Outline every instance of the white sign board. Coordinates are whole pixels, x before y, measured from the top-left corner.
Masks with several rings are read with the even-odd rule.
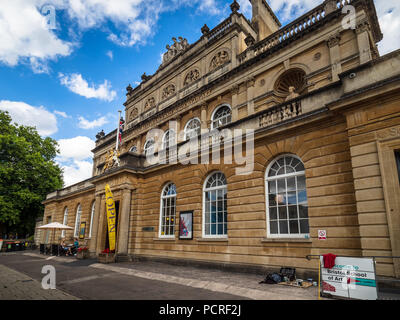
[[[327,235],[326,230],[318,230],[318,234],[319,240],[327,240]]]
[[[323,256],[321,256],[321,270],[322,292],[335,296],[365,300],[377,300],[377,292],[374,260],[371,258],[358,258],[336,257],[334,267],[330,269],[324,268]]]

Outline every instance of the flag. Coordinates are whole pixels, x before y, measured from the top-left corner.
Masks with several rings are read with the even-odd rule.
[[[122,135],[124,127],[124,124],[125,122],[121,116],[119,124],[119,130],[118,137],[119,145],[121,145],[122,141]]]

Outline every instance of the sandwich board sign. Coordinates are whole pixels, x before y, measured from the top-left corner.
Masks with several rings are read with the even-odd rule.
[[[336,257],[334,267],[330,269],[324,268],[323,256],[320,256],[321,270],[322,292],[334,296],[364,300],[378,300],[376,279],[375,262],[373,258],[360,258],[340,257]]]

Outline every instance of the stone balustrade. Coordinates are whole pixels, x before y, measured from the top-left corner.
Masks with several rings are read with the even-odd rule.
[[[273,125],[283,121],[291,119],[300,116],[302,113],[302,109],[301,100],[294,100],[287,103],[281,104],[272,108],[268,110],[263,114],[259,118],[259,127],[265,127]]]
[[[238,56],[239,63],[243,63],[252,57],[257,56],[275,47],[284,42],[289,41],[296,38],[306,31],[311,27],[326,17],[326,7],[325,2],[294,21],[286,26],[280,29],[263,40],[251,46],[246,50]],[[349,5],[356,0],[340,0],[336,2],[336,10],[342,9],[345,5]]]

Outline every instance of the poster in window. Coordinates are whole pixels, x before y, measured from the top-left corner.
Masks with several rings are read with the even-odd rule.
[[[189,240],[193,239],[193,211],[188,211],[190,212],[181,212],[180,214],[179,233],[179,239],[189,239]]]
[[[85,237],[86,222],[82,222],[80,225],[79,239],[84,239]]]

